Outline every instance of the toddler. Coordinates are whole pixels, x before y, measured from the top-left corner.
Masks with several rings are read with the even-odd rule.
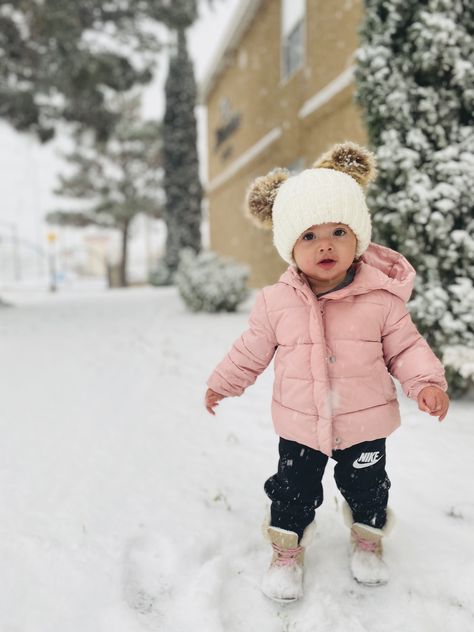
[[[400,381],[405,395],[417,401],[419,408],[443,421],[449,405],[443,367],[413,323],[405,305],[413,289],[415,270],[401,254],[371,242],[371,222],[363,188],[376,176],[375,157],[366,148],[347,142],[334,146],[309,169],[291,177],[286,170],[276,169],[252,183],[247,193],[247,211],[259,225],[273,229],[274,244],[281,257],[290,264],[277,282],[260,290],[250,316],[249,326],[209,378],[204,404],[211,415],[222,398],[241,395],[275,357],[272,416],[279,443],[278,471],[266,481],[264,489],[272,504],[264,528],[274,552],[262,586],[265,595],[278,601],[292,601],[302,596],[304,550],[312,539],[315,511],[323,501],[322,477],[329,457],[335,459],[334,477],[345,500],[343,514],[351,532],[351,571],[356,580],[369,586],[386,583],[389,574],[382,556],[382,539],[389,531],[394,517],[387,506],[390,482],[386,472],[385,440],[400,424],[399,404],[391,374]]]

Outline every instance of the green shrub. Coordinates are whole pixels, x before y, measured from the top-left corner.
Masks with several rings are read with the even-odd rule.
[[[154,271],[150,274],[149,278],[149,282],[151,285],[159,287],[164,286],[169,286],[174,284],[174,276],[172,272],[166,264],[164,259],[161,259],[158,263]]]
[[[209,312],[234,312],[242,301],[246,299],[249,293],[247,282],[249,274],[249,268],[230,259],[221,257],[215,253],[208,251],[197,254],[190,249],[183,249],[180,254],[180,261],[175,278],[175,283],[184,302],[189,309],[194,312],[202,311]]]

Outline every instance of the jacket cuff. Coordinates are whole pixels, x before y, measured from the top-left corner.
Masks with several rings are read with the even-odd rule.
[[[209,378],[206,383],[208,387],[217,393],[225,397],[239,396],[242,394],[244,389],[239,389],[231,388],[227,385],[225,381],[220,378],[219,376],[214,373]]]
[[[418,383],[410,389],[409,394],[408,392],[408,397],[416,401],[421,390],[429,386],[438,388],[446,393],[447,389],[447,384],[442,384],[430,382],[421,382],[423,383]]]

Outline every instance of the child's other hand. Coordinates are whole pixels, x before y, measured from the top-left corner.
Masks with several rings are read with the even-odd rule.
[[[417,399],[419,409],[428,413],[433,416],[438,416],[441,423],[446,416],[449,405],[449,399],[446,393],[438,387],[433,386],[429,386],[422,389],[419,393]]]
[[[207,389],[205,396],[205,404],[206,408],[210,414],[215,415],[214,409],[218,404],[219,401],[225,398],[225,396],[221,395],[209,388]]]

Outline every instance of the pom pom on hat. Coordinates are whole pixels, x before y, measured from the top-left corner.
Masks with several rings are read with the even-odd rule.
[[[331,149],[324,154],[313,164],[313,168],[324,168],[333,169],[345,173],[353,178],[360,185],[365,187],[374,180],[377,174],[374,155],[364,147],[348,141],[343,143],[334,145]]]
[[[246,214],[258,228],[271,230],[273,223],[272,215],[274,202],[281,184],[287,180],[289,176],[289,172],[287,169],[275,168],[266,175],[259,177],[251,183],[247,191],[245,208]]]

